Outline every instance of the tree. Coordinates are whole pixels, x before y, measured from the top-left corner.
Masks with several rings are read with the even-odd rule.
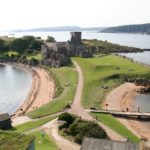
[[[58,117],[58,120],[64,121],[68,124],[66,125],[70,125],[72,122],[73,124],[73,122],[77,117],[74,115],[70,114],[66,112],[62,114]]]
[[[83,138],[84,140],[84,137],[102,138],[107,138],[107,134],[106,133],[97,123],[89,121],[86,121],[81,119],[77,119],[69,126],[69,130],[68,132],[75,137],[75,142],[80,143],[81,145]]]
[[[23,36],[23,39],[27,41],[28,43],[29,46],[33,40],[34,42],[35,38],[36,37],[32,36],[28,35],[30,36]]]
[[[55,38],[50,36],[47,36],[47,40],[45,41],[50,42],[56,42]]]
[[[41,49],[42,40],[39,38],[37,38],[33,36],[24,36],[23,39],[25,39],[27,41],[28,45],[28,49]]]
[[[28,47],[28,43],[26,39],[20,38],[16,38],[12,40],[11,47],[13,50],[20,51],[25,51]]]
[[[41,49],[41,47],[42,41],[40,40],[35,40],[31,41],[31,42],[29,46],[29,49]]]
[[[0,51],[3,51],[5,48],[5,41],[4,40],[0,38]]]

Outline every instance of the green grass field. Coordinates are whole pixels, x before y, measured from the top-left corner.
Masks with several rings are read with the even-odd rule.
[[[34,118],[51,114],[62,111],[63,109],[67,104],[72,102],[74,98],[75,93],[77,84],[78,76],[77,72],[71,67],[62,67],[57,69],[55,68],[49,68],[50,73],[53,73],[53,76],[55,76],[55,82],[57,83],[55,88],[56,90],[56,92],[54,100],[40,108],[39,108],[34,111],[28,113],[27,115],[32,118]]]
[[[109,92],[115,87],[119,85],[123,82],[120,78],[115,78],[117,79],[108,78],[110,77],[117,74],[123,75],[134,76],[138,77],[139,76],[146,76],[146,74],[150,73],[150,69],[147,67],[143,67],[143,66],[132,62],[126,59],[121,58],[121,57],[110,55],[106,56],[104,56],[91,58],[87,59],[81,58],[73,58],[81,67],[83,71],[84,79],[84,86],[82,98],[82,104],[83,106],[88,108],[92,106],[99,108],[101,108],[101,104],[104,98],[108,92]],[[108,88],[106,89],[102,88],[102,86],[107,86]]]
[[[23,132],[28,131],[32,129],[36,128],[52,120],[58,116],[54,116],[52,117],[47,117],[39,119],[36,121],[32,121],[19,125],[14,127],[12,130],[18,132]]]
[[[27,58],[27,60],[31,60],[33,58],[38,60],[42,60],[42,55],[37,53],[38,54],[31,54],[29,55],[28,53]]]
[[[57,146],[51,138],[50,138],[45,134],[44,133],[44,138],[42,135],[40,131],[36,131],[38,132],[35,132],[29,135],[35,136],[35,149],[38,150],[58,150],[58,147]]]
[[[0,150],[26,150],[30,143],[34,140],[34,136],[29,135],[25,135],[23,134],[10,131],[8,131],[0,130]]]
[[[10,58],[11,56],[12,55],[16,55],[20,54],[16,51],[9,51],[4,54],[7,54]]]
[[[123,125],[114,117],[110,115],[104,114],[92,113],[93,117],[94,116],[100,121],[111,128],[113,130],[119,134],[126,138],[129,137],[129,140],[133,142],[138,142],[140,141],[138,137],[133,134],[130,130]]]

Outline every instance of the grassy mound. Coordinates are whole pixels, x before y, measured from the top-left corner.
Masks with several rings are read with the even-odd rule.
[[[27,136],[23,134],[21,134],[14,132],[8,131],[4,131],[0,130],[0,150],[10,150],[10,147],[13,150],[25,150],[29,147],[30,143],[34,140],[34,136]]]

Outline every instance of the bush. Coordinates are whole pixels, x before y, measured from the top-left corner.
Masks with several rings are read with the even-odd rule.
[[[74,122],[74,121],[77,117],[74,115],[72,115],[68,113],[65,113],[61,114],[58,118],[58,120],[65,121],[67,123],[67,127],[68,126]]]
[[[100,127],[99,126],[97,123],[89,121],[87,121],[80,119],[76,119],[69,128],[69,133],[74,136],[75,136],[75,142],[79,143],[80,144],[81,144],[84,137],[102,138],[106,138],[107,136],[105,131]]]
[[[107,134],[106,133],[97,123],[89,121],[83,120],[79,118],[76,116],[72,115],[68,113],[64,113],[59,116],[58,120],[64,121],[67,123],[62,125],[58,128],[61,130],[61,128],[63,132],[68,135],[74,136],[75,143],[76,142],[78,143],[81,144],[83,139],[85,138],[83,137],[103,138],[107,138]],[[65,130],[63,129],[66,128]]]

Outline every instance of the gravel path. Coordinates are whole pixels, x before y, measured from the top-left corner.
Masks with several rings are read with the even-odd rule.
[[[72,106],[71,110],[68,112],[70,112],[79,116],[84,119],[88,120],[95,121],[104,129],[109,137],[113,140],[121,141],[125,141],[126,139],[118,134],[108,127],[106,126],[102,123],[95,120],[91,115],[87,113],[81,105],[82,94],[83,88],[83,83],[84,83],[82,70],[81,69],[79,65],[74,61],[73,63],[75,64],[77,72],[78,72],[78,83],[76,92],[74,100]]]

